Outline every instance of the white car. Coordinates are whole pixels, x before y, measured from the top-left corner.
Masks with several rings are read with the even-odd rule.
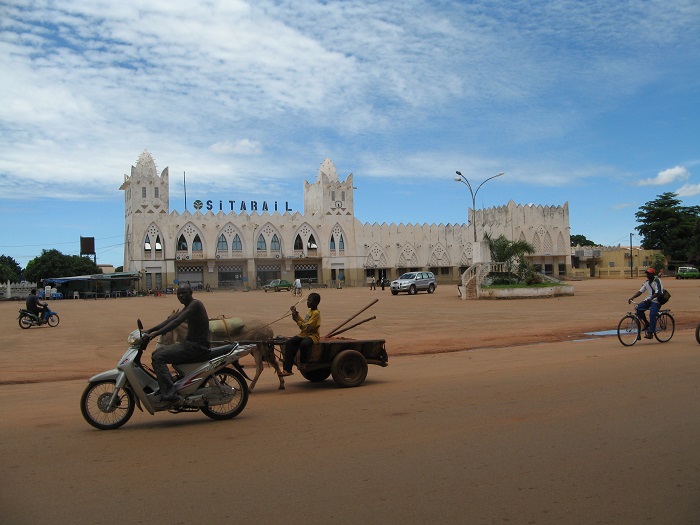
[[[426,291],[432,294],[435,290],[437,285],[435,277],[432,272],[409,272],[403,274],[397,279],[391,282],[391,294],[396,295],[400,292],[406,292],[410,295],[414,295],[419,291]]]

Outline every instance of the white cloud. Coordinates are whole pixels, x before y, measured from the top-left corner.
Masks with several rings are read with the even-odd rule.
[[[676,166],[659,172],[656,177],[645,179],[638,182],[637,185],[642,186],[659,185],[663,185],[678,181],[682,181],[688,179],[690,175],[686,168],[681,166]]]
[[[700,194],[700,184],[686,184],[674,192],[680,197],[689,197],[694,196]]]
[[[229,141],[217,142],[208,148],[215,153],[224,154],[251,155],[258,155],[262,153],[263,149],[261,144],[256,141],[248,139],[242,139],[232,143]]]

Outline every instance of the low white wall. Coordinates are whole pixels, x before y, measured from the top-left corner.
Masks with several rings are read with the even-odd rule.
[[[479,294],[479,299],[511,299],[524,298],[543,297],[566,296],[570,296],[574,295],[574,287],[570,285],[563,285],[559,286],[544,287],[530,288],[498,288],[500,289],[489,288],[491,289],[481,288]]]

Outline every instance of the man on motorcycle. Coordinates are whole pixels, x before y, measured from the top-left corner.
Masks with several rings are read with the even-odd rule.
[[[205,356],[209,351],[209,320],[207,312],[202,302],[193,298],[191,285],[183,284],[177,289],[177,298],[185,306],[177,315],[166,320],[142,334],[146,341],[171,331],[186,320],[188,324],[187,336],[184,341],[163,346],[152,353],[152,365],[157,377],[163,401],[175,403],[183,399],[173,390],[173,380],[167,365],[168,363],[175,364],[196,361],[200,359],[205,360]]]
[[[30,293],[26,300],[26,310],[36,316],[40,322],[43,322],[45,317],[48,313],[49,309],[45,303],[41,303],[37,295],[37,289],[31,289]]]

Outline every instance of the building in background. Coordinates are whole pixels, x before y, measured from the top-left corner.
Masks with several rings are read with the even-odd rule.
[[[167,167],[158,175],[152,155],[144,150],[119,189],[124,190],[125,218],[124,270],[142,274],[142,288],[163,289],[172,284],[189,282],[194,287],[227,288],[254,288],[277,278],[293,281],[296,277],[320,285],[336,286],[341,279],[349,286],[363,286],[372,279],[394,279],[406,271],[431,270],[441,283],[457,283],[461,274],[472,264],[475,247],[472,228],[465,224],[429,225],[361,223],[354,215],[353,174],[341,180],[331,160],[327,159],[320,165],[315,182],[304,181],[304,212],[269,210],[267,203],[251,202],[246,211],[224,211],[221,203],[194,201],[195,213],[169,211],[169,171]],[[470,212],[470,219],[476,218],[480,239],[486,231],[495,238],[502,234],[512,240],[526,240],[537,250],[529,259],[549,274],[564,275],[571,270],[568,206],[520,206],[511,201],[505,206]]]

